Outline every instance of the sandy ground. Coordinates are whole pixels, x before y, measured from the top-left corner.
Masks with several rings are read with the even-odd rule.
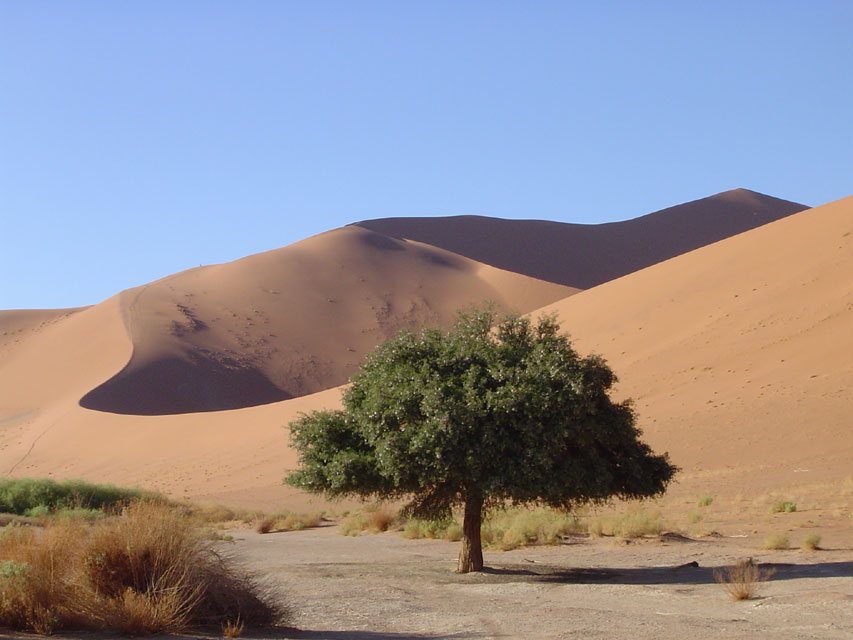
[[[247,636],[284,639],[381,640],[396,638],[477,639],[503,638],[668,639],[732,638],[798,640],[804,638],[844,639],[853,637],[853,549],[848,543],[817,551],[760,551],[752,539],[719,537],[701,539],[649,538],[627,543],[608,538],[572,537],[560,546],[532,547],[506,552],[485,552],[487,572],[464,575],[454,573],[458,543],[430,540],[407,540],[394,533],[344,538],[335,525],[315,529],[262,535],[246,530],[233,531],[234,543],[220,543],[223,552],[259,575],[263,583],[277,588],[292,610],[291,627]],[[734,602],[714,580],[714,570],[750,556],[764,569],[775,568],[775,575],[759,587],[759,598]],[[64,638],[103,637],[81,634]],[[188,637],[215,637],[208,633]]]

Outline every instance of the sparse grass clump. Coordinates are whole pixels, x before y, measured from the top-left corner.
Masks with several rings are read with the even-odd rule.
[[[791,513],[797,511],[797,507],[796,502],[779,500],[774,502],[771,508],[771,512],[776,513]]]
[[[821,536],[816,533],[810,533],[805,536],[803,542],[803,548],[814,551],[820,549]]]
[[[783,533],[775,533],[767,536],[764,540],[763,549],[770,550],[783,550],[788,549],[790,545],[788,536]]]
[[[698,507],[705,507],[710,506],[713,502],[713,498],[710,496],[703,496],[698,499],[697,504]]]
[[[408,520],[403,526],[401,534],[404,537],[410,539],[440,539],[452,541],[460,540],[462,536],[462,527],[457,521],[451,518],[451,519],[436,521],[413,519]]]
[[[735,565],[714,572],[715,581],[722,585],[732,598],[736,600],[743,600],[752,599],[757,596],[759,584],[768,580],[775,573],[775,569],[761,569],[750,559],[740,561]]]
[[[647,513],[641,511],[612,517],[595,518],[587,523],[587,531],[592,537],[613,536],[629,539],[658,535],[664,530],[664,523],[659,513]]]
[[[482,526],[482,540],[484,547],[506,550],[528,545],[540,545],[559,544],[563,536],[586,532],[586,527],[574,516],[548,509],[509,508],[491,513]]]
[[[342,535],[355,536],[363,532],[374,533],[380,533],[388,530],[397,522],[397,514],[393,511],[385,507],[378,505],[369,505],[354,513],[349,513],[342,522],[340,526],[340,531]]]
[[[13,478],[0,479],[0,512],[37,517],[64,510],[79,509],[102,511],[118,507],[131,501],[143,498],[153,501],[164,500],[159,494],[135,488],[123,488],[108,484],[94,484],[78,480],[55,481],[51,479]]]
[[[293,531],[316,527],[320,525],[323,521],[323,517],[321,513],[294,513],[285,511],[281,511],[268,515],[262,515],[258,517],[255,523],[256,532],[263,534],[269,533],[275,531]]]
[[[254,627],[273,623],[285,612],[260,591],[250,577],[235,571],[211,547],[190,518],[165,505],[141,501],[127,506],[119,516],[102,519],[91,525],[76,519],[51,520],[41,532],[29,527],[7,527],[0,539],[0,555],[5,561],[0,568],[0,623],[19,629],[46,633],[66,629],[96,630],[128,635],[182,632],[194,627],[209,625],[221,626],[239,620]]]

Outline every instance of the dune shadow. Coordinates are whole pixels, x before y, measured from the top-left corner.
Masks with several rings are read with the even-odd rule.
[[[690,563],[686,565],[663,567],[613,568],[561,568],[550,566],[544,566],[532,568],[513,566],[486,569],[482,573],[494,579],[488,581],[509,582],[522,581],[573,584],[585,584],[602,583],[628,585],[705,584],[715,583],[714,572],[731,565],[700,566]],[[813,578],[853,577],[853,562],[823,562],[807,564],[763,563],[757,565],[762,568],[775,570],[771,581]]]
[[[291,394],[277,387],[262,371],[248,363],[197,350],[182,357],[169,356],[156,359],[136,368],[133,360],[120,372],[82,397],[79,403],[83,408],[110,413],[137,415],[163,415],[230,410],[272,403],[292,398]]]

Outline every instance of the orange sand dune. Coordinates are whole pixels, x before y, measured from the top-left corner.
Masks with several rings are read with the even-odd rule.
[[[536,281],[486,267],[414,242],[398,242],[349,227],[299,243],[294,251],[278,250],[226,265],[193,270],[117,296],[97,306],[57,316],[0,317],[0,332],[26,330],[3,343],[0,361],[0,469],[11,475],[73,477],[153,487],[175,495],[263,507],[303,507],[309,498],[279,485],[284,471],[296,464],[283,427],[301,411],[339,405],[339,388],[274,403],[232,410],[150,416],[112,414],[81,407],[77,401],[139,355],[141,364],[210,347],[201,338],[229,339],[230,353],[256,355],[254,339],[282,331],[291,284],[271,266],[282,263],[299,275],[306,318],[288,334],[300,348],[313,344],[331,361],[334,350],[374,342],[399,318],[431,323],[435,314],[456,308],[460,289],[496,297],[504,304],[527,310],[536,305]],[[803,212],[656,265],[544,307],[544,311],[556,311],[581,352],[597,351],[606,356],[622,379],[618,393],[636,397],[640,421],[651,444],[684,468],[679,481],[692,487],[724,482],[750,489],[829,481],[853,474],[853,401],[849,392],[853,382],[853,197]],[[212,292],[234,296],[230,320]],[[311,245],[330,251],[325,262],[317,258]],[[377,250],[351,251],[351,247],[378,244]],[[328,283],[339,285],[331,293],[314,288]],[[266,359],[251,360],[267,376]],[[381,329],[353,330],[362,321]],[[343,294],[366,298],[361,305]],[[415,291],[402,287],[414,277]]]
[[[296,465],[282,426],[301,412],[339,402],[338,385],[352,373],[365,352],[403,327],[451,323],[458,308],[490,298],[502,309],[525,312],[574,293],[573,289],[502,271],[418,242],[392,239],[371,231],[350,227],[322,234],[291,246],[222,265],[193,269],[123,293],[86,309],[0,312],[0,469],[9,475],[74,477],[141,485],[181,495],[212,495],[263,505],[293,494],[278,485],[285,468]],[[130,413],[179,415],[123,415],[102,410]]]
[[[133,355],[122,371],[81,398],[85,408],[118,413],[156,415],[232,409],[263,404],[314,393],[345,383],[367,352],[405,327],[449,324],[460,307],[487,299],[495,301],[500,309],[525,312],[574,293],[573,289],[498,270],[442,250],[411,241],[393,239],[365,229],[346,226],[283,248],[252,256],[234,262],[189,270],[127,292],[123,299],[122,312],[133,343]]]
[[[723,475],[747,486],[819,482],[853,475],[853,249],[853,201],[852,197],[795,215],[632,274],[544,308],[559,313],[563,328],[570,331],[580,352],[596,351],[605,356],[621,378],[620,393],[636,398],[641,427],[654,448],[669,451],[675,463],[685,468],[682,480]]]
[[[486,264],[541,279],[583,289],[589,288],[670,258],[806,209],[805,205],[782,200],[744,189],[736,189],[622,222],[593,225],[571,224],[538,220],[508,220],[477,216],[421,218],[389,218],[364,221],[356,224],[392,236],[408,238],[446,249]]]

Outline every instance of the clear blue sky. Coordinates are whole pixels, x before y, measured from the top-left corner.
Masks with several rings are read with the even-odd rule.
[[[0,308],[62,307],[96,303],[120,291],[190,267],[235,259],[359,220],[373,217],[472,214],[591,223],[624,219],[739,186],[814,205],[853,194],[853,1],[657,2],[327,2],[114,2],[0,1]]]

